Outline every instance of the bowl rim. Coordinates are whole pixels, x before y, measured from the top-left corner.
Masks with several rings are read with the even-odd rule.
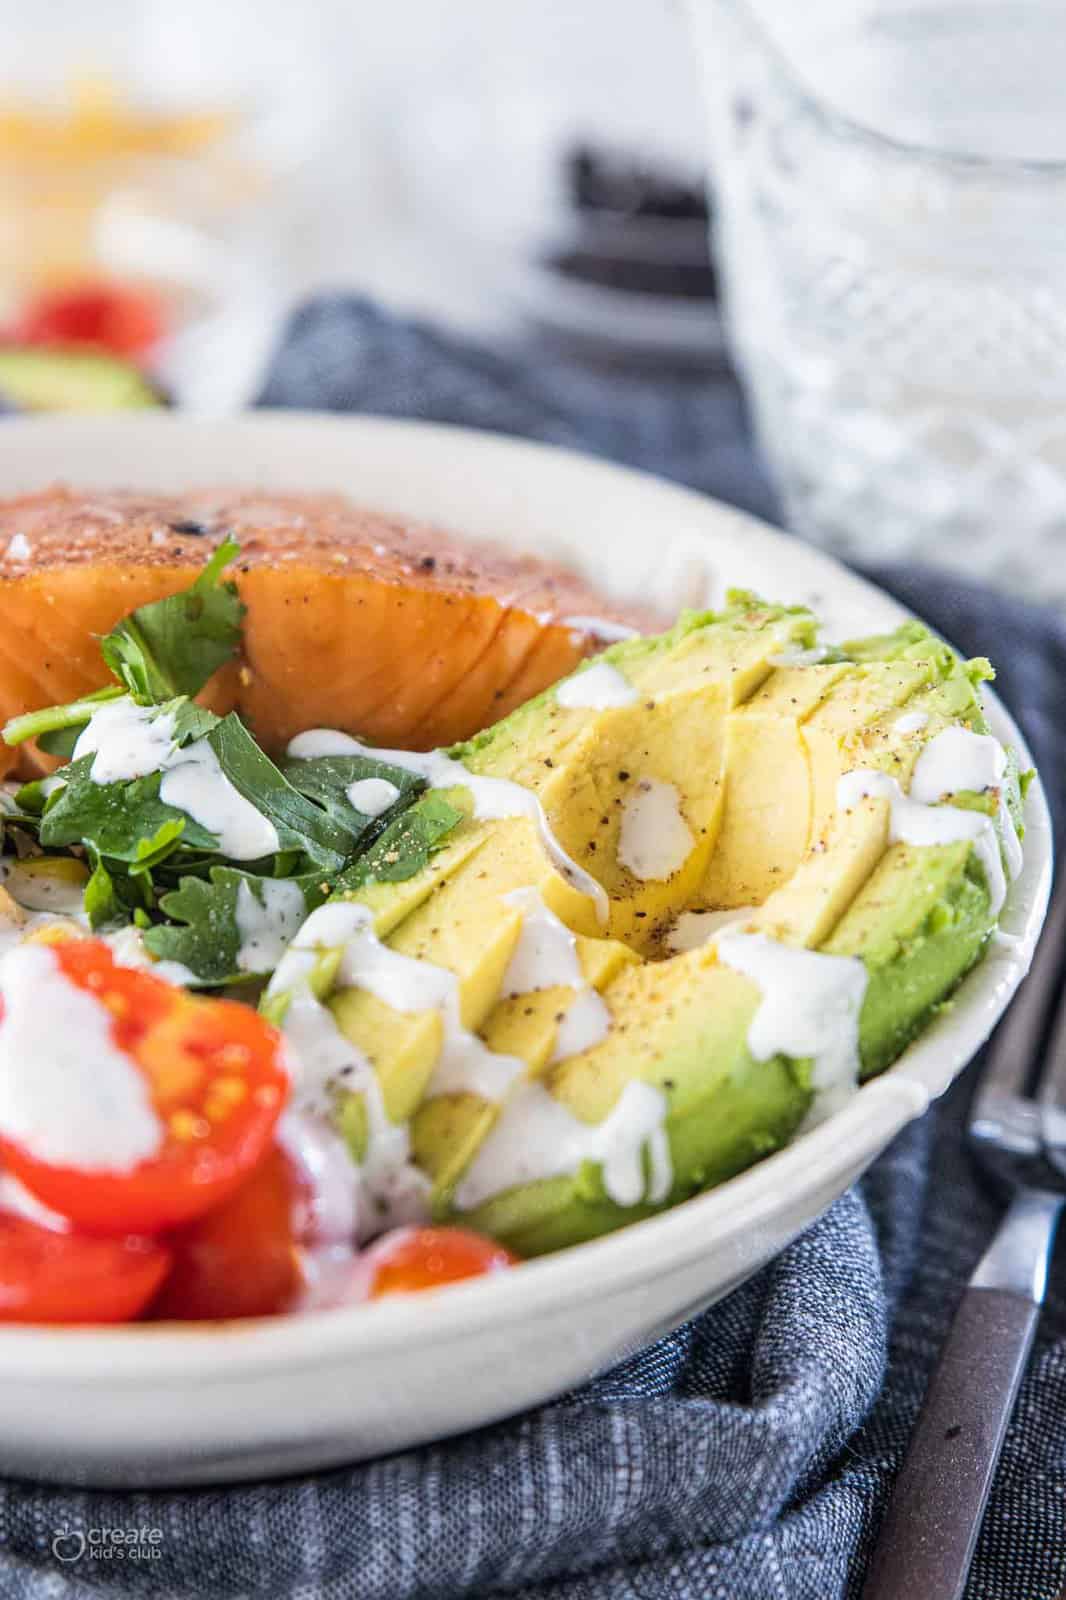
[[[241,1322],[0,1327],[0,1369],[7,1378],[46,1379],[60,1387],[83,1384],[105,1370],[112,1385],[159,1380],[188,1383],[305,1368],[342,1353],[347,1360],[403,1342],[407,1348],[438,1345],[564,1304],[575,1314],[609,1282],[614,1291],[651,1283],[698,1259],[710,1240],[753,1229],[780,1211],[782,1194],[827,1185],[854,1166],[859,1151],[871,1157],[947,1088],[987,1037],[1026,972],[1046,913],[1052,874],[1052,831],[1046,796],[1037,777],[1026,796],[1026,860],[1004,916],[1009,941],[992,948],[961,984],[951,1008],[940,1015],[885,1073],[863,1086],[841,1111],[743,1173],[656,1216],[486,1278],[449,1286],[432,1294],[432,1315],[415,1316],[406,1297]],[[526,468],[566,461],[583,476],[629,483],[705,520],[711,515],[770,557],[783,545],[796,548],[792,536],[730,505],[647,472],[551,445],[454,425],[382,417],[266,409],[220,420],[157,412],[111,419],[66,416],[5,419],[0,432],[0,481],[7,445],[54,434],[59,453],[65,436],[98,436],[112,445],[118,432],[132,449],[136,434],[172,436],[177,449],[183,434],[209,429],[264,436],[329,430],[418,441],[432,440]],[[810,568],[857,595],[864,591],[902,619],[914,614],[874,584],[815,547],[804,546]],[[1032,764],[1025,739],[996,695],[987,692],[988,715],[998,736],[1013,745],[1022,763]]]

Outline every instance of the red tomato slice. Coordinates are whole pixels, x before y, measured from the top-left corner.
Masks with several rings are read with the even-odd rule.
[[[262,1161],[249,1180],[210,1214],[166,1237],[174,1260],[170,1271],[149,1312],[153,1318],[191,1320],[262,1316],[280,1313],[290,1306],[303,1282],[293,1224],[302,1188],[290,1163],[280,1150],[275,1149]]]
[[[54,1231],[13,1215],[0,1214],[0,1322],[66,1323],[123,1322],[135,1318],[152,1297],[165,1276],[170,1257],[168,1251],[155,1241],[143,1238],[101,1239]]]
[[[95,995],[112,1015],[112,1038],[141,1071],[163,1130],[160,1151],[127,1171],[91,1171],[43,1162],[12,1140],[0,1139],[0,1161],[47,1206],[88,1232],[108,1234],[155,1233],[194,1219],[221,1202],[247,1178],[271,1144],[274,1128],[288,1093],[289,1079],[282,1063],[280,1035],[253,1010],[235,1002],[195,998],[150,973],[117,966],[108,946],[98,939],[71,940],[51,947],[67,979]]]
[[[369,1271],[368,1298],[372,1299],[391,1294],[416,1292],[496,1271],[518,1264],[519,1259],[494,1241],[473,1231],[451,1227],[409,1227],[395,1230],[371,1246],[364,1259]]]
[[[78,287],[44,292],[31,301],[16,324],[13,335],[17,341],[37,345],[88,346],[124,357],[139,357],[159,341],[165,330],[165,320],[160,299],[146,290],[89,284]]]

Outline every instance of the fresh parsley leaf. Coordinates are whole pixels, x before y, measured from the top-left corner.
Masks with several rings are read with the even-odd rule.
[[[205,985],[215,986],[245,980],[261,975],[240,968],[238,957],[243,941],[238,921],[238,909],[242,882],[261,905],[272,881],[228,866],[212,867],[208,878],[183,877],[176,889],[162,896],[158,909],[170,920],[145,932],[144,943],[154,957],[182,962]],[[331,885],[319,873],[283,880],[303,896],[305,917],[326,899]]]
[[[239,552],[239,544],[228,539],[218,547],[192,586],[179,594],[138,608],[102,640],[101,649],[107,665],[130,693],[144,702],[163,702],[179,695],[196,695],[215,671],[236,654],[244,611],[233,582],[220,582],[221,573]]]
[[[309,862],[328,871],[339,869],[353,852],[352,835],[290,784],[282,773],[253,739],[238,716],[232,712],[218,724],[207,737],[227,778],[276,828],[281,851],[298,850]]]
[[[207,736],[222,720],[218,715],[200,706],[187,697],[179,697],[160,706],[160,714],[169,714],[173,720],[173,736],[175,744],[181,746]]]
[[[84,890],[84,910],[93,931],[127,920],[130,911],[119,898],[112,875],[101,860],[97,860]]]
[[[284,775],[295,788],[322,807],[336,824],[349,832],[354,847],[365,842],[390,821],[396,808],[401,809],[425,789],[425,780],[410,771],[364,756],[333,756],[288,761],[282,770]],[[379,779],[389,782],[398,790],[397,798],[386,813],[372,817],[358,810],[349,800],[347,791],[354,783],[369,779]]]
[[[408,810],[395,819],[375,841],[367,852],[341,874],[334,886],[335,895],[358,889],[373,881],[392,882],[404,881],[420,872],[435,851],[441,848],[447,836],[464,817],[464,813],[453,805],[439,792],[430,791]]]
[[[148,921],[145,902],[151,905],[155,900],[147,877],[135,877],[125,872],[119,864],[107,865],[91,850],[89,854],[93,869],[84,891],[84,909],[93,930],[115,928],[129,922]]]
[[[183,814],[163,822],[151,838],[143,837],[139,840],[130,869],[131,875],[147,875],[174,853],[184,836],[187,820]]]
[[[165,841],[159,830],[177,824],[182,845],[194,850],[215,851],[217,840],[183,812],[165,804],[159,799],[160,773],[128,781],[102,784],[94,782],[90,775],[94,757],[89,754],[63,769],[64,787],[55,792],[40,822],[39,840],[44,849],[81,844],[92,848],[98,856],[132,865],[143,862],[146,841],[155,849]],[[166,844],[172,849],[178,836],[173,834],[166,836]]]
[[[78,735],[101,703],[118,697],[124,692],[116,685],[112,685],[71,703],[24,714],[10,720],[2,730],[2,737],[8,745],[15,746],[29,739],[36,738],[49,753],[70,755]],[[57,735],[63,735],[70,745],[70,749],[55,749]]]
[[[219,986],[254,976],[238,967],[238,953],[243,943],[236,912],[242,881],[262,904],[267,879],[229,866],[214,866],[206,878],[186,876],[159,900],[159,912],[168,919],[145,932],[145,945],[155,957],[182,962],[204,985]],[[464,815],[438,793],[429,793],[412,810],[394,820],[365,855],[332,881],[318,872],[287,879],[303,893],[306,915],[331,896],[362,887],[372,881],[402,881],[415,875]]]

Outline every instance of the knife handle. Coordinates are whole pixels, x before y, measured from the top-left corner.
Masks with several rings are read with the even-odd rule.
[[[964,1293],[932,1379],[912,1440],[896,1483],[862,1591],[862,1600],[959,1600],[965,1586],[995,1469],[1034,1337],[1062,1196],[1025,1188],[1017,1193],[1004,1221]]]
[[[1000,1450],[1028,1358],[1040,1307],[1014,1292],[970,1287],[963,1297],[945,1345],[888,1508],[862,1594],[864,1600],[957,1600],[963,1593]]]

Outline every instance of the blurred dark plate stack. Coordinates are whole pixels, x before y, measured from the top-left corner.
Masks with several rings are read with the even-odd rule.
[[[723,352],[717,279],[710,251],[708,198],[702,182],[615,151],[582,142],[565,152],[565,219],[524,272],[518,291],[523,315],[542,332],[565,343],[596,353],[656,364],[704,366],[718,362]]]

